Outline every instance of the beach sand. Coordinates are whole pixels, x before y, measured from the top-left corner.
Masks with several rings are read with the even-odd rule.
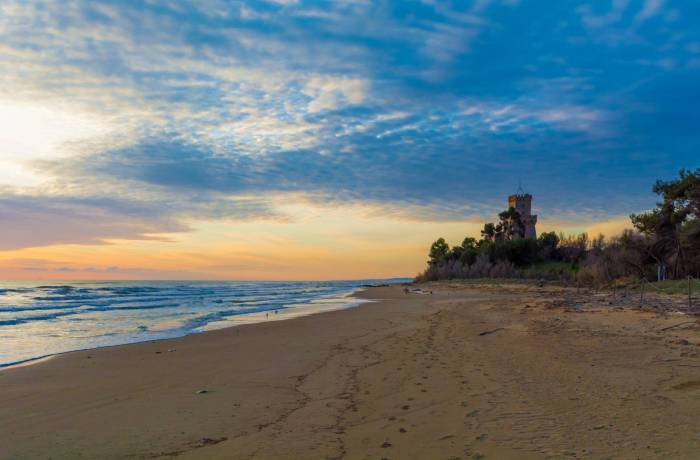
[[[700,360],[698,356],[700,326],[688,316],[599,307],[575,311],[571,295],[556,287],[442,283],[423,286],[435,294],[405,294],[400,286],[371,288],[358,295],[382,301],[353,308],[283,321],[247,325],[174,339],[70,353],[33,365],[0,371],[0,459],[141,459],[338,458],[357,459],[700,458]]]

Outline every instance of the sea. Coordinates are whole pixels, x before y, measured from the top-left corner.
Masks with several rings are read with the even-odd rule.
[[[177,337],[217,329],[249,323],[281,320],[321,312],[357,306],[366,301],[350,296],[356,291],[367,285],[404,282],[409,279],[373,280],[294,282],[181,281],[113,281],[105,282],[81,281],[56,283],[15,281],[0,282],[0,368],[64,352]]]

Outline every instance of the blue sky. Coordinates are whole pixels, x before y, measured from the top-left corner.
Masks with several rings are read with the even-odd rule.
[[[91,244],[109,239],[161,239],[152,235],[190,231],[200,222],[293,221],[298,217],[282,208],[290,202],[333,208],[365,206],[378,213],[416,222],[481,221],[501,209],[519,182],[536,196],[536,210],[551,221],[586,224],[615,218],[653,206],[651,185],[656,178],[671,178],[681,167],[698,168],[700,85],[700,3],[638,0],[544,2],[522,0],[428,1],[144,1],[7,1],[0,4],[0,118],[5,130],[0,132],[0,215],[12,225],[0,250],[68,243]],[[39,232],[37,222],[51,222]]]

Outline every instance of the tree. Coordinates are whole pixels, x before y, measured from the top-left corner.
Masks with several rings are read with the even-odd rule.
[[[578,266],[582,262],[586,255],[589,244],[588,234],[583,233],[575,236],[565,236],[560,233],[560,241],[558,251],[560,254],[562,259],[570,263],[574,266]]]
[[[448,258],[448,260],[457,261],[461,260],[464,251],[462,247],[463,246],[456,245],[458,246],[453,246],[449,253]]]
[[[606,243],[604,235],[600,234],[598,236],[592,240],[591,241],[590,245],[590,249],[592,252],[600,254],[600,253],[605,252],[604,251],[606,247]]]
[[[483,239],[489,241],[494,241],[494,240],[496,236],[496,229],[494,224],[492,223],[486,223],[481,233]]]
[[[462,242],[459,260],[463,265],[468,266],[472,265],[476,260],[477,256],[479,252],[477,248],[477,242],[475,238],[467,237]]]
[[[557,250],[559,243],[560,239],[555,232],[545,232],[539,235],[538,242],[538,248],[540,252],[540,257],[544,260],[549,260],[554,259],[557,255]]]
[[[530,265],[536,262],[538,250],[536,239],[516,238],[517,239],[499,241],[495,242],[492,249],[493,261],[503,261],[511,263],[519,267]]]
[[[658,203],[656,208],[648,212],[629,216],[636,229],[642,233],[652,238],[650,253],[658,257],[659,273],[664,272],[667,265],[672,267],[673,276],[677,277],[700,270],[700,169],[689,171],[684,169],[679,172],[679,178],[671,181],[657,181],[652,190],[662,198],[662,202]]]
[[[645,277],[648,272],[649,266],[657,265],[656,274],[658,281],[666,279],[666,274],[665,265],[662,264],[660,256],[654,252],[653,244],[649,235],[631,230],[627,229],[616,239],[621,250],[621,255],[620,260],[633,271],[634,274],[640,277]]]
[[[511,240],[516,237],[524,237],[525,231],[520,215],[516,209],[511,206],[508,210],[504,211],[499,214],[500,225],[502,229],[502,238],[506,240]]]
[[[476,248],[477,240],[474,238],[470,237],[466,237],[463,241],[461,245],[463,249],[474,249]]]
[[[450,252],[448,244],[445,242],[444,238],[440,238],[433,243],[432,243],[429,254],[429,258],[428,265],[435,266],[445,261],[447,258]]]

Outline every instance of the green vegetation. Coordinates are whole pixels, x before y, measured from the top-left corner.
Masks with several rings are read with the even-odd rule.
[[[480,240],[465,238],[461,245],[450,248],[442,237],[432,244],[429,254],[428,267],[425,272],[418,276],[418,280],[458,279],[463,278],[518,278],[573,279],[588,239],[584,234],[577,237],[566,237],[550,233],[543,233],[538,239],[528,239],[520,237],[491,237],[487,235]]]
[[[688,278],[685,279],[672,280],[668,279],[651,283],[640,283],[639,280],[626,280],[628,283],[620,283],[620,288],[624,288],[628,290],[628,292],[639,292],[642,288],[642,284],[644,285],[645,292],[668,294],[669,295],[688,295]],[[700,290],[700,279],[690,279],[691,287],[691,291],[695,296]]]
[[[553,232],[543,233],[536,239],[524,238],[522,221],[517,211],[511,208],[499,214],[499,223],[485,223],[479,240],[467,236],[460,245],[451,248],[442,237],[436,240],[430,248],[428,266],[416,279],[420,281],[445,279],[492,278],[536,278],[570,280],[575,279],[585,284],[610,284],[619,279],[678,280],[692,276],[700,278],[700,169],[693,171],[681,170],[678,180],[657,182],[652,189],[661,199],[656,208],[648,212],[630,215],[635,230],[626,230],[622,235],[607,239],[602,235],[590,240],[587,234],[567,236]],[[665,289],[666,284],[660,283],[658,288]]]

